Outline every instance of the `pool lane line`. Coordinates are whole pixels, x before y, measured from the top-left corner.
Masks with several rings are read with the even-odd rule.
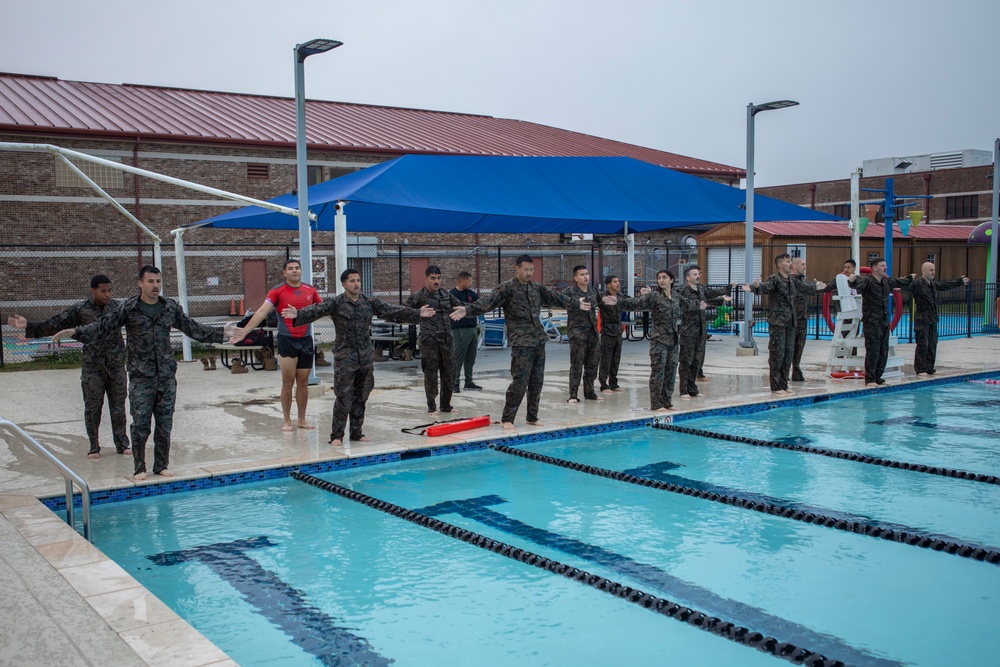
[[[290,476],[297,480],[407,521],[488,551],[585,584],[651,611],[664,615],[720,637],[805,667],[846,667],[844,662],[824,656],[815,652],[713,617],[696,610],[632,588],[611,580],[516,547],[432,517],[300,472],[293,472]]]
[[[968,544],[936,538],[920,532],[895,530],[881,526],[808,512],[803,510],[662,481],[548,456],[525,450],[492,443],[489,448],[496,451],[585,473],[614,480],[684,495],[763,513],[768,515],[800,521],[845,532],[884,539],[908,545],[926,548],[1000,566],[1000,552]]]
[[[651,425],[654,428],[703,437],[764,447],[781,449],[825,456],[838,459],[921,473],[943,476],[996,485],[1000,485],[1000,477],[949,468],[885,459],[849,451],[814,447],[752,438],[657,422]]]
[[[306,595],[247,555],[247,550],[278,546],[265,535],[250,538],[149,555],[147,559],[160,566],[170,566],[187,562],[198,562],[206,566],[239,592],[247,603],[257,609],[267,621],[286,634],[294,645],[304,652],[312,655],[326,667],[336,667],[345,664],[345,657],[351,664],[375,667],[387,667],[395,661],[376,653],[367,639],[336,623],[335,619],[307,601]]]

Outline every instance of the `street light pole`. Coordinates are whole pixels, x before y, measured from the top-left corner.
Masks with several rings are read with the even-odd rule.
[[[308,203],[308,181],[306,143],[305,103],[304,84],[304,60],[311,55],[326,52],[342,45],[340,41],[324,39],[314,39],[304,43],[296,45],[294,49],[295,98],[296,112],[296,181],[298,206],[299,258],[302,271],[302,282],[312,285],[312,247]],[[309,385],[319,384],[319,379],[315,374],[315,362],[309,378]],[[313,335],[310,324],[309,336]]]
[[[747,284],[751,284],[755,278],[753,274],[754,220],[754,117],[759,112],[795,106],[800,103],[790,100],[780,100],[757,105],[749,103],[747,107],[747,155],[745,221],[745,280]],[[752,348],[756,354],[756,346],[752,335],[753,321],[753,300],[751,294],[746,294],[744,305],[744,339],[740,344],[740,348]]]

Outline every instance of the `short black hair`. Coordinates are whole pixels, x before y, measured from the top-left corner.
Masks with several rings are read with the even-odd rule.
[[[283,270],[287,269],[288,265],[292,263],[296,263],[297,264],[301,267],[301,263],[299,259],[295,258],[289,258],[284,261],[283,266]]]
[[[104,284],[111,284],[111,279],[103,274],[97,274],[92,277],[90,283],[90,287],[95,289]]]
[[[701,270],[700,266],[696,264],[692,264],[685,268],[683,276],[684,275],[685,281],[689,273],[694,270]]]
[[[780,253],[774,257],[774,262],[777,267],[778,262],[783,259],[791,259],[790,255],[787,253]]]
[[[604,279],[604,284],[606,285],[610,285],[613,280],[617,279],[617,276],[613,274],[608,274]]]
[[[360,272],[354,268],[349,268],[341,273],[340,278],[341,283],[346,282],[350,275],[354,274],[358,274],[360,277]]]
[[[857,268],[857,262],[853,259],[848,258],[850,259],[845,260],[843,264],[850,264],[853,268]]]
[[[460,280],[467,278],[472,278],[472,274],[470,272],[466,271],[462,271],[457,274],[457,279]]]
[[[587,267],[583,265],[578,265],[573,267],[572,274],[575,278],[575,276],[579,271],[583,270],[587,270]]]
[[[869,262],[869,266],[870,268],[874,268],[878,263],[886,261],[883,258],[879,257],[875,257]]]
[[[516,258],[515,263],[518,267],[526,263],[533,264],[533,261],[530,255],[522,254]]]
[[[151,265],[145,265],[140,268],[139,274],[139,280],[142,281],[145,275],[149,273],[160,275],[161,274],[161,270],[155,266]]]
[[[425,270],[425,277],[428,277],[432,275],[440,275],[442,274],[441,270],[438,266],[434,265],[429,265]]]

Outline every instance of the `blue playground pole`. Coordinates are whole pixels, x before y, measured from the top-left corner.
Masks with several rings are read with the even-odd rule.
[[[893,241],[893,224],[895,220],[895,211],[894,178],[887,178],[884,191],[885,195],[885,202],[883,216],[885,230],[884,241],[884,259],[886,263],[886,274],[892,277],[893,273],[892,259]]]

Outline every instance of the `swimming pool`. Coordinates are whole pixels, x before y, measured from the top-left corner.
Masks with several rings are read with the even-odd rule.
[[[637,429],[530,444],[524,450],[718,496],[717,501],[611,479],[493,450],[316,475],[328,482],[484,536],[464,542],[386,512],[293,479],[96,506],[99,547],[241,664],[369,664],[586,665],[670,659],[696,664],[780,664],[776,658],[614,595],[586,583],[592,577],[613,582],[852,665],[988,663],[1000,604],[1000,567],[984,561],[772,515],[719,501],[730,496],[759,505],[782,503],[803,512],[934,537],[994,552],[1000,544],[1000,489],[997,485],[656,429]],[[955,384],[732,416],[687,420],[682,425],[818,449],[851,449],[892,459],[996,475],[1000,468],[993,418],[1000,392],[981,385]],[[476,546],[494,540],[585,572],[584,582],[557,573]]]

